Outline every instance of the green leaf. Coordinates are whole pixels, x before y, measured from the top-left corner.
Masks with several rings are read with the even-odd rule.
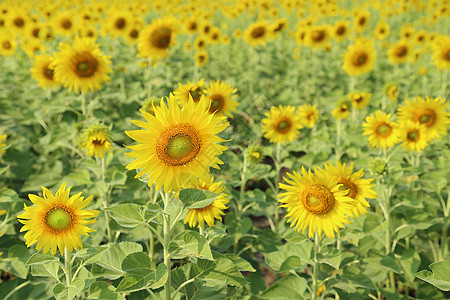
[[[90,293],[88,299],[103,300],[117,300],[126,299],[121,296],[121,295],[114,292],[115,291],[115,287],[114,286],[103,281],[97,281],[90,286],[90,290],[89,291]]]
[[[168,270],[167,266],[163,263],[162,263],[160,264],[159,264],[155,272],[153,273],[154,275],[153,283],[150,286],[150,288],[155,289],[162,287],[166,282],[168,278]]]
[[[190,188],[186,189],[182,189],[179,194],[179,198],[186,208],[191,209],[196,209],[203,208],[214,202],[220,194],[215,193],[207,190],[203,190],[197,189]]]
[[[423,280],[444,291],[450,291],[450,260],[446,260],[441,262],[431,264],[429,267],[432,271],[423,270],[419,272],[414,274],[418,278]]]
[[[68,286],[66,286],[60,283],[56,284],[53,289],[53,293],[56,299],[59,300],[71,300],[74,298],[83,291],[84,284],[83,280],[77,278],[77,279],[73,280],[72,283]]]
[[[107,245],[101,247],[106,247],[107,249],[99,260],[95,262],[98,265],[104,269],[102,270],[97,270],[96,275],[102,276],[101,272],[105,273],[104,277],[114,280],[122,276],[123,272],[121,267],[123,259],[128,255],[137,252],[142,252],[142,245],[132,242],[122,242],[118,244],[111,243]]]
[[[34,276],[50,277],[56,280],[56,282],[59,278],[59,274],[58,276],[60,266],[59,266],[58,262],[54,261],[53,262],[42,264],[37,264],[31,265],[31,274]]]
[[[304,295],[307,288],[307,283],[306,279],[295,276],[289,275],[283,277],[278,280],[272,285],[264,292],[260,295],[259,299],[280,299],[278,300],[290,299],[297,300],[306,299]]]
[[[28,273],[28,269],[23,262],[16,257],[12,258],[6,258],[1,260],[0,263],[0,269],[11,273],[17,277],[24,279],[26,278]]]
[[[132,228],[144,223],[145,207],[140,205],[134,204],[122,204],[117,206],[106,208],[107,211],[109,211],[111,216],[120,226],[125,227]]]
[[[180,253],[183,257],[188,255],[204,259],[213,260],[213,257],[208,243],[205,237],[194,231],[187,231],[183,236],[184,244],[180,244]]]
[[[380,270],[391,271],[395,273],[401,273],[401,268],[396,262],[392,254],[388,255],[381,254],[381,253],[375,250],[370,250],[368,253],[368,257],[364,258],[364,262],[368,263],[369,265],[375,269]]]
[[[255,270],[249,262],[242,258],[234,254],[228,253],[224,255],[228,258],[228,259],[232,261],[234,265],[238,268],[238,270],[242,272],[245,271],[251,272],[255,272]]]
[[[282,272],[286,272],[293,269],[301,268],[302,266],[302,264],[300,258],[296,256],[289,256],[281,265],[279,271]]]
[[[335,285],[345,290],[347,290],[348,289],[347,284],[349,283],[353,286],[364,287],[362,288],[368,289],[375,290],[376,288],[371,279],[367,276],[363,274],[353,274],[345,271],[343,275],[337,275],[336,278],[337,278],[339,283]]]
[[[51,255],[45,254],[36,253],[31,256],[26,263],[26,265],[45,264],[52,262],[57,260],[55,256]]]
[[[219,285],[227,284],[235,286],[244,286],[247,282],[232,261],[227,258],[223,255],[217,252],[213,252],[214,262],[210,262],[214,267],[212,268],[208,267],[199,277],[209,282],[214,284]],[[200,261],[201,262],[207,262],[199,259],[197,264],[201,265]]]
[[[107,249],[106,247],[91,247],[87,248],[84,248],[77,251],[76,256],[82,259],[84,259],[84,264],[90,264],[95,262],[99,259],[100,259],[103,254]]]

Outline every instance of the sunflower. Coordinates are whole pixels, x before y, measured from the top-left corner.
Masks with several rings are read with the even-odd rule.
[[[174,98],[177,102],[179,105],[183,105],[189,102],[189,98],[192,97],[193,101],[197,103],[206,92],[204,88],[203,89],[204,79],[200,79],[197,83],[188,82],[187,84],[183,84],[179,83],[177,89],[173,92]]]
[[[433,45],[433,50],[432,59],[437,68],[441,70],[448,69],[450,69],[450,37],[446,36],[447,37],[442,37],[434,42]]]
[[[414,41],[416,45],[421,45],[422,47],[425,43],[426,44],[428,36],[428,32],[422,29],[422,30],[419,31],[415,33],[414,37]]]
[[[301,119],[301,121],[304,126],[308,128],[312,128],[318,119],[319,115],[318,116],[318,111],[316,105],[313,106],[309,104],[305,104],[299,107],[299,115]]]
[[[343,68],[349,76],[358,76],[370,72],[373,68],[377,57],[374,43],[371,41],[363,39],[358,39],[353,45],[349,46],[343,56]]]
[[[243,37],[244,41],[248,43],[251,47],[265,45],[267,41],[272,35],[270,31],[269,25],[267,21],[257,21],[257,22],[250,24],[250,25],[243,33]]]
[[[107,17],[103,23],[102,21],[102,27],[104,35],[109,34],[114,37],[124,36],[127,34],[132,22],[132,20],[134,17],[131,13],[125,10],[119,10],[113,7],[110,10]]]
[[[409,23],[404,23],[402,26],[400,33],[401,40],[402,39],[408,40],[412,38],[414,34],[414,30]]]
[[[384,86],[384,94],[392,101],[397,101],[398,97],[399,91],[398,85],[394,83],[389,83]]]
[[[282,18],[275,20],[274,24],[272,24],[271,29],[271,30],[273,34],[277,34],[285,30],[287,27],[288,22],[286,18]]]
[[[206,37],[202,36],[198,36],[194,41],[194,48],[196,51],[200,51],[205,49],[207,44],[207,40]]]
[[[346,37],[349,32],[349,28],[350,22],[346,20],[340,20],[335,23],[331,31],[332,31],[333,38],[337,41],[343,41]]]
[[[29,39],[30,40],[26,40],[22,41],[21,46],[22,50],[26,53],[28,57],[33,58],[38,55],[46,53],[46,47],[39,40]]]
[[[343,184],[338,188],[341,190],[346,190],[349,192],[345,195],[357,201],[355,205],[352,210],[353,216],[357,217],[361,214],[367,214],[367,208],[371,206],[366,199],[378,198],[376,192],[372,189],[374,185],[370,183],[374,180],[372,179],[362,179],[364,173],[363,169],[353,173],[353,163],[347,167],[345,163],[341,164],[337,161],[335,166],[328,162],[325,165],[325,169],[329,176],[333,177],[337,177],[337,184]]]
[[[245,154],[249,163],[252,164],[258,164],[263,160],[264,154],[264,150],[260,145],[256,144],[255,144],[248,147]]]
[[[139,22],[135,24],[132,24],[127,31],[124,36],[125,39],[128,44],[135,44],[138,42],[140,33],[142,29],[143,25]]]
[[[390,32],[390,28],[389,24],[385,21],[383,20],[379,20],[375,28],[374,34],[377,39],[379,40],[383,40],[387,38],[389,36]]]
[[[328,45],[328,43],[330,35],[330,26],[326,25],[319,25],[315,26],[311,26],[308,30],[305,37],[305,43],[314,49],[320,48],[322,47],[323,48]]]
[[[0,35],[0,56],[11,56],[15,54],[17,47],[17,43],[13,36],[11,35],[7,32],[3,31]]]
[[[236,98],[235,92],[236,94],[237,89],[232,87],[231,85],[219,80],[214,82],[210,82],[208,86],[205,90],[206,98],[210,99],[211,103],[209,109],[209,113],[214,114],[223,114],[231,118],[232,116],[232,112],[235,112],[238,105],[238,102],[233,99]]]
[[[208,38],[211,44],[216,45],[220,43],[222,34],[221,30],[217,27],[213,27],[210,32],[208,36]]]
[[[355,200],[347,196],[349,191],[347,189],[341,190],[341,184],[336,183],[339,178],[330,176],[327,172],[319,168],[314,169],[314,175],[310,170],[306,171],[302,166],[302,174],[293,171],[293,174],[287,173],[290,179],[283,177],[287,184],[279,183],[279,187],[286,191],[277,196],[281,199],[277,200],[282,203],[281,207],[287,207],[287,213],[286,217],[291,224],[297,230],[305,233],[307,227],[309,227],[308,234],[310,238],[314,237],[316,231],[320,238],[323,231],[330,238],[334,238],[336,231],[340,236],[338,227],[344,227],[344,224],[352,223],[347,219],[352,213],[357,204]]]
[[[195,53],[195,64],[196,66],[201,67],[205,65],[205,64],[209,62],[209,53],[206,51],[199,51]]]
[[[40,39],[40,32],[42,28],[42,24],[39,22],[35,23],[31,23],[26,30],[26,35],[32,39],[39,41]]]
[[[198,19],[194,16],[192,16],[184,20],[183,24],[186,32],[190,34],[193,34],[197,32],[199,28],[199,24]]]
[[[200,28],[200,33],[206,36],[208,36],[209,35],[211,30],[213,26],[208,20],[205,20],[201,23]]]
[[[23,11],[20,7],[16,7],[13,9],[11,9],[7,16],[8,19],[7,24],[5,27],[11,30],[16,34],[20,35],[25,32],[26,29],[30,22],[28,14]]]
[[[1,149],[2,148],[6,146],[7,145],[3,142],[6,140],[7,135],[0,135],[0,152],[0,156],[5,153],[5,151]]]
[[[24,205],[25,212],[17,216],[19,222],[24,224],[20,231],[29,231],[24,235],[27,247],[37,242],[36,249],[39,250],[44,248],[43,253],[45,254],[50,250],[52,255],[56,254],[58,249],[62,256],[66,248],[70,252],[82,247],[80,235],[89,236],[89,233],[96,231],[85,226],[95,222],[100,211],[94,210],[82,210],[92,201],[92,195],[85,199],[81,197],[81,193],[69,197],[71,186],[66,191],[66,183],[63,183],[54,196],[46,187],[42,187],[43,191],[43,198],[32,194],[28,195],[35,206],[28,206]]]
[[[337,119],[340,120],[346,119],[350,113],[350,109],[351,105],[350,101],[345,98],[343,98],[338,102],[338,106],[334,109],[332,111],[332,116]]]
[[[93,156],[96,158],[98,157],[103,158],[106,152],[111,152],[112,148],[111,142],[110,131],[104,124],[93,124],[83,131],[80,137],[79,141],[81,146],[87,153],[89,157]]]
[[[50,67],[53,59],[52,56],[44,54],[46,55],[40,55],[36,56],[32,68],[30,69],[31,73],[31,77],[37,81],[39,86],[44,89],[49,88],[55,88],[60,84],[53,79],[54,69]]]
[[[395,43],[389,48],[387,52],[388,58],[392,64],[406,63],[407,62],[412,51],[412,47],[410,42],[406,40],[402,40]]]
[[[354,29],[359,33],[361,33],[364,31],[368,24],[370,19],[370,12],[366,10],[358,10],[355,17],[354,16],[353,25]]]
[[[369,139],[370,146],[379,148],[384,149],[394,146],[399,140],[398,125],[390,120],[391,114],[387,114],[378,110],[373,114],[367,116],[362,126],[364,127],[364,135],[369,135],[368,141]]]
[[[283,144],[293,141],[297,137],[299,133],[299,129],[303,128],[300,116],[296,110],[294,106],[285,106],[279,105],[279,108],[272,106],[270,111],[265,113],[266,118],[261,121],[263,125],[262,130],[264,133],[264,137],[268,138],[271,143],[275,143],[280,142]]]
[[[367,106],[370,100],[372,95],[371,93],[363,92],[353,92],[349,93],[348,97],[352,102],[352,106],[357,110],[359,110]]]
[[[424,125],[409,120],[405,120],[407,121],[401,123],[399,127],[399,137],[402,144],[403,149],[411,151],[416,151],[420,152],[428,145],[427,141],[429,140],[426,134],[426,128]]]
[[[243,34],[243,33],[242,29],[238,28],[236,28],[233,32],[232,36],[234,37],[232,38],[238,39],[242,38]]]
[[[74,11],[64,11],[59,13],[53,18],[52,25],[52,29],[53,28],[55,33],[64,36],[70,36],[76,32],[77,28],[75,21],[74,15]]]
[[[207,190],[213,192],[220,194],[212,203],[205,207],[197,209],[189,209],[185,219],[184,224],[188,223],[190,227],[194,227],[198,222],[198,227],[202,227],[205,222],[210,226],[214,226],[214,219],[222,221],[222,217],[220,217],[226,213],[222,212],[228,208],[226,205],[230,200],[225,197],[229,196],[227,194],[223,193],[224,187],[221,182],[214,182],[214,177],[211,177],[208,181],[203,181],[197,178],[192,181],[188,186],[185,186],[185,188],[191,188]]]
[[[73,90],[78,93],[80,89],[84,94],[89,90],[93,91],[101,88],[101,84],[110,80],[108,74],[112,72],[110,64],[109,56],[103,55],[95,41],[90,38],[83,38],[75,37],[73,45],[66,43],[60,45],[60,52],[54,54],[54,58],[52,66],[54,69],[54,76],[55,80],[61,83],[66,87],[68,87],[69,91]]]
[[[191,100],[183,107],[178,106],[171,93],[166,105],[162,98],[159,107],[154,108],[155,116],[140,110],[147,122],[139,121],[131,121],[136,125],[145,129],[125,132],[129,136],[141,144],[127,147],[135,151],[125,154],[136,159],[127,165],[126,169],[140,169],[136,177],[148,178],[148,185],[155,183],[158,191],[163,185],[165,193],[171,190],[179,191],[180,187],[196,177],[204,181],[209,180],[209,167],[219,169],[218,164],[224,163],[216,157],[228,148],[217,143],[226,141],[215,135],[229,126],[225,117],[208,114],[209,103],[202,98],[197,104]]]
[[[447,104],[445,98],[438,97],[434,99],[427,96],[426,100],[420,97],[416,97],[413,101],[406,100],[405,105],[400,105],[398,111],[399,120],[402,122],[409,120],[425,126],[425,133],[429,139],[445,136],[447,132],[447,124],[450,123],[449,118],[450,115],[447,111]]]
[[[171,18],[155,19],[151,24],[145,27],[140,34],[138,42],[138,52],[142,57],[153,58],[157,59],[166,57],[171,46],[175,43],[174,40],[176,28],[176,23],[175,19]]]

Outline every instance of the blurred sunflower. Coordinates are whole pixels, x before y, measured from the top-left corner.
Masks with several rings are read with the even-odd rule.
[[[68,87],[69,91],[74,90],[77,94],[80,90],[85,94],[88,90],[92,91],[100,89],[102,84],[111,78],[107,75],[112,72],[110,65],[110,61],[108,56],[103,55],[95,41],[90,38],[83,38],[75,37],[73,44],[64,43],[60,45],[60,52],[55,53],[53,63],[51,67],[54,68],[54,76],[55,80],[61,83],[66,87]]]
[[[352,106],[357,110],[359,110],[367,106],[370,100],[372,95],[371,93],[363,92],[353,92],[349,93],[348,97],[352,102]]]
[[[389,61],[393,64],[405,63],[407,62],[412,51],[412,46],[410,42],[406,40],[402,40],[395,43],[388,49],[387,53]]]
[[[409,23],[404,23],[400,31],[400,35],[401,39],[408,40],[412,38],[414,34],[415,31],[414,30]]]
[[[80,235],[89,236],[90,232],[96,231],[85,226],[94,223],[100,211],[94,210],[82,210],[92,201],[92,195],[85,199],[81,196],[81,192],[69,198],[71,186],[67,190],[64,182],[54,196],[47,188],[43,187],[43,198],[32,194],[27,195],[35,206],[28,206],[24,205],[25,212],[17,216],[19,222],[25,225],[19,231],[29,231],[24,235],[27,247],[37,242],[36,249],[39,250],[44,248],[43,253],[50,251],[52,255],[56,254],[58,249],[62,256],[65,249],[70,252],[82,247]]]
[[[393,83],[389,83],[384,86],[384,94],[392,101],[397,101],[398,97],[399,91],[397,84]]]
[[[193,101],[197,103],[206,92],[204,88],[203,89],[204,79],[201,79],[196,83],[189,82],[185,84],[178,83],[178,85],[177,89],[173,92],[174,98],[177,102],[180,105],[184,105],[184,104],[189,102],[189,98],[192,97]]]
[[[432,58],[433,62],[439,70],[441,70],[450,69],[450,37],[446,36],[447,37],[441,37],[434,42],[433,45],[433,50]]]
[[[387,114],[378,110],[374,113],[366,117],[365,121],[362,125],[364,128],[364,135],[369,135],[368,139],[371,147],[376,147],[381,149],[385,149],[394,145],[399,142],[399,136],[398,127],[396,123],[390,121],[391,114]]]
[[[318,119],[319,115],[318,116],[318,111],[316,105],[304,104],[305,105],[301,105],[298,109],[298,113],[301,119],[302,125],[303,125],[308,128],[312,128]]]
[[[343,98],[338,102],[338,106],[334,109],[332,111],[332,116],[337,119],[340,120],[346,119],[350,113],[351,102],[345,98]]]
[[[367,208],[371,206],[366,199],[378,198],[376,192],[372,189],[374,185],[370,183],[374,180],[372,179],[362,179],[364,173],[363,169],[353,173],[353,163],[347,167],[345,163],[341,164],[337,161],[335,166],[328,162],[325,165],[325,169],[329,176],[337,178],[337,184],[343,184],[338,188],[341,190],[346,190],[349,192],[345,195],[355,200],[356,200],[356,205],[352,209],[353,216],[357,217],[361,214],[367,214]]]
[[[54,88],[60,85],[55,81],[53,76],[54,74],[54,69],[50,67],[53,59],[50,55],[45,54],[36,56],[32,68],[30,69],[31,73],[31,77],[37,81],[39,86],[44,89],[50,88]]]
[[[438,138],[441,136],[445,136],[447,132],[447,126],[450,122],[449,117],[450,115],[447,111],[447,104],[445,98],[438,97],[434,99],[427,96],[426,100],[418,96],[412,101],[406,100],[405,105],[399,105],[398,112],[398,116],[401,123],[402,123],[408,120],[418,123],[425,126],[425,133],[429,139]]]
[[[5,151],[1,149],[2,148],[6,146],[7,145],[3,142],[6,140],[7,135],[0,135],[0,152],[0,156],[5,153]]]
[[[308,235],[312,239],[317,231],[319,239],[324,231],[329,238],[334,238],[336,233],[340,236],[339,228],[351,223],[348,218],[352,213],[357,204],[355,200],[347,196],[350,191],[339,189],[342,185],[337,183],[338,178],[335,176],[331,176],[325,171],[319,168],[314,169],[314,175],[310,170],[306,171],[302,166],[302,174],[293,171],[293,174],[287,173],[290,179],[283,177],[287,184],[279,183],[279,187],[286,191],[277,196],[281,199],[277,200],[282,203],[281,207],[287,207],[287,212],[286,217],[293,227],[298,231],[304,233],[309,226]]]
[[[134,44],[138,43],[140,33],[142,29],[143,25],[142,26],[140,22],[134,24],[133,25],[132,23],[126,33],[125,32],[124,37],[127,43],[130,44]]]
[[[262,130],[266,138],[270,140],[271,143],[277,143],[279,142],[283,144],[293,141],[297,137],[299,133],[299,129],[303,128],[300,116],[296,110],[294,106],[285,106],[279,105],[279,107],[272,106],[269,112],[265,113],[266,118],[262,119]]]
[[[328,45],[328,43],[330,36],[330,27],[327,25],[317,25],[315,26],[311,26],[307,32],[306,36],[305,37],[305,43],[309,46],[313,48],[313,49],[322,48]]]
[[[37,55],[46,53],[46,47],[39,40],[29,39],[27,40],[22,41],[21,46],[22,50],[26,53],[28,57],[33,58]]]
[[[140,34],[138,42],[138,52],[142,57],[151,58],[157,59],[166,57],[170,48],[175,42],[174,40],[176,28],[176,20],[173,18],[166,17],[168,18],[164,18],[153,20],[151,24],[145,27]]]
[[[204,36],[200,36],[196,38],[194,42],[194,48],[196,51],[200,51],[205,49],[207,44],[207,40]]]
[[[197,209],[189,209],[184,221],[184,224],[188,223],[190,227],[195,227],[197,223],[199,228],[203,226],[204,223],[208,224],[208,226],[214,226],[214,219],[222,221],[222,215],[225,215],[224,211],[228,208],[226,205],[230,200],[225,197],[229,196],[227,194],[223,193],[224,187],[221,182],[214,182],[214,177],[211,177],[208,181],[203,181],[197,178],[193,179],[190,184],[183,188],[191,188],[207,190],[213,192],[220,194],[212,203],[205,207]]]
[[[11,30],[13,34],[19,35],[23,34],[25,31],[30,22],[28,14],[20,7],[12,7],[8,13],[7,16],[7,24],[5,27],[9,30]]]
[[[257,22],[250,24],[250,26],[244,31],[243,36],[244,41],[248,43],[252,47],[256,46],[265,45],[267,41],[271,36],[271,33],[269,29],[269,25],[267,21],[257,21]]]
[[[104,158],[105,153],[109,152],[113,149],[111,144],[110,129],[103,124],[93,124],[83,131],[80,137],[79,142],[82,148],[86,151],[88,156],[90,157],[94,156],[96,159],[97,157]]]
[[[148,180],[149,186],[155,183],[158,191],[163,185],[165,193],[171,190],[178,192],[181,187],[197,177],[206,182],[210,177],[209,167],[219,169],[218,164],[224,164],[217,156],[228,148],[217,143],[226,141],[216,135],[229,126],[224,117],[209,114],[208,110],[210,104],[202,98],[197,104],[191,100],[183,107],[178,106],[171,93],[166,105],[162,98],[159,107],[154,108],[155,116],[140,110],[147,122],[141,121],[131,121],[136,125],[145,129],[142,130],[126,131],[127,135],[140,143],[127,147],[133,151],[125,154],[136,159],[127,165],[126,169],[140,169],[135,178],[142,177]]]
[[[62,11],[57,14],[52,20],[52,27],[55,33],[64,36],[69,36],[73,35],[76,31],[77,30],[74,16],[74,12],[72,11]]]
[[[399,127],[399,138],[402,145],[403,149],[411,151],[416,151],[421,152],[428,144],[428,138],[426,134],[426,127],[420,123],[416,123],[407,119],[406,121],[401,123]]]
[[[231,118],[233,117],[232,112],[235,112],[238,105],[238,102],[233,99],[236,98],[235,92],[236,94],[237,89],[232,87],[231,85],[219,80],[214,82],[210,82],[208,86],[205,90],[206,98],[210,99],[211,103],[209,109],[209,113],[214,114],[223,114]]]
[[[367,10],[358,10],[358,11],[355,16],[353,22],[353,26],[356,31],[356,32],[361,33],[364,31],[368,24],[370,19],[370,12]]]
[[[349,46],[343,56],[343,68],[349,76],[358,76],[370,72],[373,68],[377,57],[374,43],[371,41],[363,39],[358,39],[353,45]]]
[[[198,19],[194,16],[192,16],[184,20],[183,24],[186,32],[190,34],[193,34],[197,32],[199,28],[199,26]]]
[[[201,67],[208,63],[209,59],[209,55],[207,51],[199,51],[195,53],[195,65],[199,67]]]
[[[0,35],[0,56],[11,56],[15,54],[17,47],[17,43],[15,39],[12,35],[5,31],[2,31]]]
[[[414,37],[414,41],[416,45],[424,46],[422,45],[426,44],[428,35],[427,31],[426,31],[422,29],[415,33]]]
[[[282,33],[280,32],[284,31],[287,27],[288,22],[286,18],[280,18],[276,20],[275,21],[273,25],[272,23],[271,30],[273,34],[275,34]]]
[[[384,20],[379,20],[375,28],[374,34],[377,39],[379,40],[383,40],[387,38],[389,36],[390,32],[390,27],[388,23]]]
[[[132,21],[134,17],[131,13],[125,10],[119,10],[113,7],[109,10],[107,18],[104,19],[104,22],[102,22],[102,28],[104,32],[103,35],[109,34],[114,37],[121,37],[119,36],[125,37],[128,33],[128,29],[130,28]]]
[[[350,22],[346,20],[338,20],[334,25],[331,31],[332,31],[333,37],[336,41],[340,41],[344,40],[349,32],[349,30]]]

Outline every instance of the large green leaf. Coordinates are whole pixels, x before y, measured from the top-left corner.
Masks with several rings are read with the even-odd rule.
[[[414,274],[417,277],[427,282],[444,291],[450,291],[450,260],[446,260],[441,262],[431,264],[429,267],[432,271],[423,270],[419,272]]]
[[[101,258],[97,261],[95,263],[103,269],[94,269],[93,272],[98,276],[102,276],[102,272],[105,277],[113,280],[122,276],[123,272],[121,267],[123,259],[128,255],[132,253],[139,252],[143,250],[141,245],[133,242],[122,242],[118,244],[111,243],[107,245],[101,247],[106,247],[107,249],[103,254]]]
[[[35,253],[30,257],[26,263],[26,265],[45,264],[58,260],[57,259],[55,256],[47,254]]]
[[[60,265],[55,261],[51,262],[48,262],[44,264],[37,264],[31,265],[31,274],[34,276],[50,277],[54,279],[55,281],[58,280],[59,276],[58,274],[60,269]]]
[[[196,209],[203,208],[215,201],[220,194],[215,193],[207,190],[203,190],[197,189],[190,188],[186,189],[182,189],[179,194],[179,198],[186,208],[192,209]]]
[[[200,268],[204,268],[207,270],[199,275],[199,278],[206,280],[206,281],[215,285],[220,285],[227,284],[235,286],[244,286],[247,282],[232,261],[227,258],[223,255],[217,252],[213,252],[214,262],[209,262],[204,260],[199,260],[198,264]],[[202,266],[205,262],[208,267]],[[214,267],[210,267],[211,263],[212,263]]]
[[[210,247],[205,237],[194,231],[187,231],[183,236],[183,243],[179,243],[179,248],[174,254],[178,256],[191,256],[200,258],[204,259],[213,260],[213,257],[211,252]]]
[[[112,285],[104,281],[97,281],[90,286],[88,299],[99,300],[120,300],[125,298],[120,295],[121,294],[115,293],[115,287]]]
[[[307,287],[307,283],[306,279],[291,275],[282,277],[278,280],[265,291],[260,295],[259,299],[276,299],[280,300],[289,299],[298,300],[305,299],[305,292]]]
[[[106,210],[110,212],[111,217],[121,226],[125,227],[132,228],[144,223],[145,207],[140,205],[134,204],[122,204],[117,206],[106,208]]]
[[[83,290],[84,286],[84,281],[80,279],[76,279],[72,281],[72,283],[68,286],[66,286],[60,283],[56,284],[53,289],[53,291],[54,295],[57,300],[71,300],[78,296]]]

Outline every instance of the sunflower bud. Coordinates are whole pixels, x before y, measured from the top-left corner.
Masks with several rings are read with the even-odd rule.
[[[384,160],[380,159],[375,159],[370,163],[370,167],[373,173],[376,174],[381,175],[385,172],[387,171],[387,164]]]

